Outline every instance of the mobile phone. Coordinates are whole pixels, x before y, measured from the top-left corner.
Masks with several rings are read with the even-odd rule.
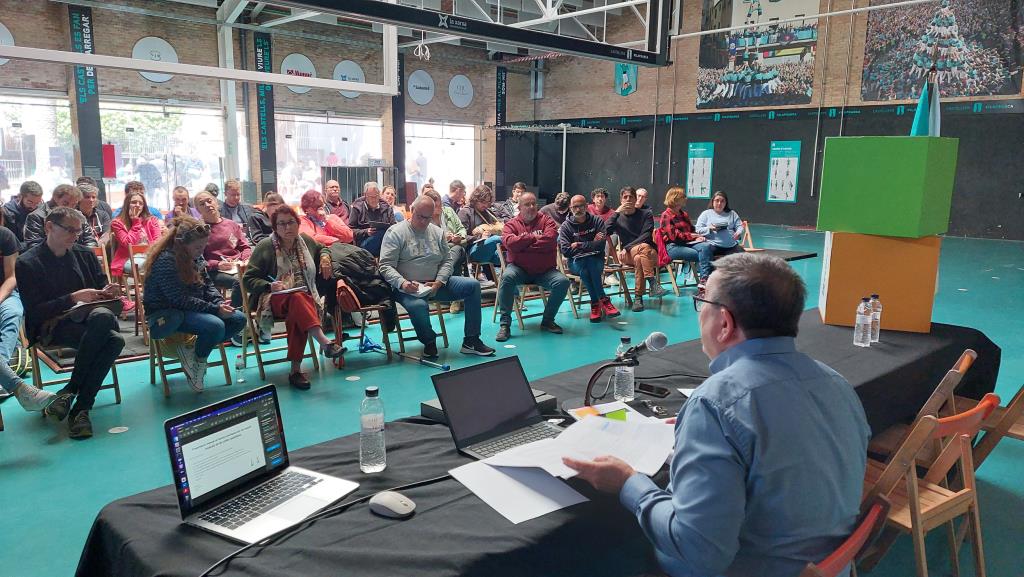
[[[643,382],[636,382],[636,389],[645,394],[659,398],[664,398],[670,395],[671,391],[667,388]]]

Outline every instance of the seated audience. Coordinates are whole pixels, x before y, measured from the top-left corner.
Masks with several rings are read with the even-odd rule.
[[[197,209],[192,205],[188,189],[183,186],[176,186],[172,192],[172,209],[165,214],[164,219],[168,223],[174,218],[180,216],[190,216],[196,219],[201,219],[200,215]]]
[[[43,189],[36,181],[26,181],[21,184],[18,196],[12,198],[2,206],[4,226],[13,232],[24,249],[25,235],[25,229],[28,216],[42,204]]]
[[[600,322],[603,316],[610,318],[618,317],[620,313],[604,292],[603,279],[607,241],[606,222],[599,216],[589,212],[585,197],[581,195],[574,195],[570,202],[570,217],[565,220],[559,230],[558,242],[560,250],[567,260],[570,272],[577,275],[590,296],[591,305],[590,319],[592,323]]]
[[[651,540],[661,569],[671,575],[710,575],[788,577],[799,574],[808,562],[819,562],[840,546],[856,526],[863,488],[869,430],[862,405],[852,386],[834,370],[796,350],[795,339],[807,292],[798,274],[780,258],[738,253],[719,260],[709,279],[705,298],[695,298],[703,350],[710,359],[710,377],[693,392],[675,420],[675,442],[666,489],[613,456],[602,456],[592,461],[562,460],[596,489],[618,495],[619,502],[638,519],[642,531]]]
[[[58,207],[66,207],[77,211],[77,206],[81,197],[81,191],[75,186],[68,184],[59,184],[54,190],[51,200],[38,206],[27,218],[25,222],[23,250],[26,250],[43,243],[45,239],[45,218],[54,209]],[[87,222],[83,226],[78,242],[82,247],[91,247],[98,246],[96,236]]]
[[[99,199],[97,208],[106,215],[109,222],[113,217],[112,208],[105,200]],[[99,186],[97,182],[94,178],[87,176],[80,176],[75,181],[75,185],[78,186],[85,184],[95,187],[99,190]]]
[[[204,187],[204,191],[216,198],[218,197],[220,190],[216,183],[210,182]]]
[[[394,213],[389,204],[380,198],[380,189],[377,183],[372,181],[364,184],[363,196],[353,201],[350,211],[348,224],[354,234],[355,243],[375,256],[379,256],[383,237],[387,229],[396,223]]]
[[[250,241],[250,245],[254,246],[263,239],[269,237],[273,231],[270,218],[277,206],[284,204],[282,196],[275,192],[267,192],[264,196],[262,207],[256,207],[250,216],[247,229]]]
[[[395,298],[407,311],[418,339],[424,346],[423,357],[437,357],[436,335],[430,323],[428,300],[449,301],[463,300],[465,308],[464,338],[460,353],[491,357],[495,351],[480,340],[481,315],[480,284],[472,278],[453,276],[453,257],[441,229],[433,224],[434,200],[427,196],[419,196],[412,205],[412,218],[389,228],[384,237],[380,259],[380,272],[393,289]]]
[[[666,207],[660,218],[660,225],[657,231],[662,237],[668,257],[672,260],[679,260],[698,263],[698,289],[704,289],[707,279],[711,272],[712,245],[706,241],[705,237],[696,232],[687,212],[683,209],[687,199],[684,190],[680,187],[672,187],[666,193],[664,203]]]
[[[638,210],[652,210],[647,204],[647,199],[649,194],[646,188],[637,188],[636,191],[637,200],[636,201],[636,206]]]
[[[522,193],[526,191],[526,186],[524,182],[516,182],[511,189],[509,198],[495,205],[494,210],[495,214],[505,223],[519,214],[519,198]]]
[[[396,222],[400,222],[406,219],[406,214],[402,207],[400,207],[397,201],[397,192],[395,187],[391,185],[386,185],[381,192],[382,197],[388,204],[392,206]]]
[[[217,199],[208,192],[204,191],[197,194],[194,201],[205,223],[212,227],[204,253],[208,272],[217,287],[223,289],[230,288],[232,292],[230,302],[233,307],[237,308],[241,306],[241,294],[238,289],[237,266],[240,261],[247,261],[250,257],[252,249],[248,243],[240,225],[234,221],[223,218],[219,212]],[[233,341],[236,345],[241,343]]]
[[[75,364],[70,379],[43,413],[60,421],[69,420],[69,438],[84,439],[92,436],[92,425],[89,414],[99,389],[124,346],[115,312],[106,306],[99,305],[66,314],[76,304],[117,299],[121,291],[117,285],[107,284],[107,277],[91,248],[84,247],[76,242],[82,236],[85,224],[80,212],[67,206],[56,206],[46,214],[44,225],[44,240],[20,256],[14,268],[25,312],[25,333],[29,344],[68,346],[76,349]]]
[[[146,189],[143,183],[139,181],[129,181],[125,186],[124,192],[126,196],[133,193],[138,193],[144,196],[146,195]],[[160,221],[160,226],[163,227],[163,223],[164,215],[160,210],[152,206],[148,206],[148,212]],[[112,212],[112,220],[121,214],[122,208],[120,207]]]
[[[635,279],[635,293],[632,309],[635,313],[644,311],[643,297],[645,293],[645,282],[650,285],[651,297],[663,296],[666,292],[658,283],[657,272],[657,255],[652,234],[654,229],[653,215],[650,210],[640,210],[635,207],[636,195],[633,187],[627,186],[620,191],[620,206],[617,213],[608,221],[608,231],[618,235],[620,244],[617,250],[619,262],[634,267]]]
[[[591,194],[591,203],[587,207],[587,211],[591,214],[597,216],[606,222],[610,220],[612,216],[616,211],[607,205],[608,194],[606,188],[595,188]]]
[[[131,276],[130,248],[133,245],[147,245],[159,239],[163,232],[160,219],[154,216],[149,212],[145,195],[139,192],[127,193],[124,199],[122,208],[111,224],[111,229],[114,240],[114,251],[111,260],[111,273],[116,276]],[[145,255],[135,255],[135,262],[140,265],[145,261]]]
[[[549,217],[538,211],[536,194],[524,191],[519,197],[519,214],[505,223],[502,239],[502,245],[506,251],[507,262],[499,282],[498,301],[500,312],[499,330],[495,339],[501,343],[510,337],[511,315],[518,287],[523,284],[537,284],[549,291],[540,326],[542,330],[561,335],[563,331],[554,319],[568,291],[570,282],[557,268],[557,249],[558,225]]]
[[[324,188],[325,192],[326,206],[326,211],[331,214],[340,217],[344,222],[348,222],[350,210],[349,206],[340,195],[340,184],[335,180],[328,180]]]
[[[352,243],[354,238],[351,228],[338,216],[326,213],[324,209],[324,201],[322,195],[317,191],[312,189],[305,191],[300,200],[300,204],[303,214],[300,218],[300,234],[305,234],[320,243],[328,247],[336,242]]]
[[[490,262],[495,265],[500,265],[500,260],[497,254],[497,247],[501,240],[501,233],[504,227],[502,221],[495,215],[491,209],[494,199],[493,193],[488,186],[481,184],[474,189],[465,206],[458,211],[459,218],[468,234],[466,238],[469,248],[467,252],[469,260],[473,262],[484,263]],[[483,272],[477,277],[484,289],[493,286],[493,279],[488,279]]]
[[[442,201],[444,205],[454,210],[458,213],[465,205],[466,201],[466,186],[459,180],[453,180],[450,184],[448,194],[443,196]],[[430,188],[434,188],[432,184]]]
[[[742,221],[737,213],[729,207],[727,195],[723,192],[719,191],[714,193],[707,209],[701,213],[696,224],[696,232],[706,237],[706,241],[712,245],[714,255],[727,254],[744,251],[739,242],[745,232]]]
[[[559,192],[556,196],[553,202],[547,204],[539,210],[553,220],[560,226],[565,220],[569,213],[570,195],[566,192]]]
[[[434,212],[432,223],[436,226],[440,227],[452,253],[453,271],[460,272],[465,271],[467,254],[465,248],[466,242],[466,230],[458,216],[452,208],[443,205],[441,195],[432,188],[425,184],[423,196],[429,196],[434,202]],[[461,301],[452,301],[450,305],[450,313],[455,314],[461,310],[462,306]]]
[[[375,258],[366,250],[348,243],[334,243],[328,247],[330,254],[332,273],[330,278],[325,279],[321,276],[317,278],[318,288],[325,300],[325,311],[333,316],[336,312],[337,300],[337,280],[344,280],[363,306],[372,305],[380,305],[386,307],[381,313],[380,318],[384,329],[388,332],[395,330],[397,319],[397,312],[394,302],[391,288],[381,275]],[[359,327],[367,319],[363,318],[357,320],[353,317],[354,324]],[[342,311],[343,318],[351,311]],[[335,330],[341,327],[336,323]],[[340,321],[335,317],[335,322]]]
[[[225,183],[225,197],[223,202],[220,206],[220,213],[222,217],[235,222],[239,224],[244,230],[253,211],[253,206],[241,202],[241,183],[236,179],[228,179]]]
[[[81,199],[76,208],[82,213],[92,230],[98,245],[106,245],[110,238],[111,217],[108,213],[99,208],[99,190],[96,186],[85,183],[76,185],[79,189],[81,194]]]
[[[17,399],[22,408],[29,412],[42,410],[55,398],[54,394],[43,391],[23,381],[11,367],[9,362],[21,341],[21,327],[24,315],[24,308],[18,291],[15,270],[19,252],[20,244],[12,231],[3,226],[4,211],[0,211],[0,255],[3,261],[2,280],[0,284],[0,396],[12,395]]]
[[[175,333],[196,334],[195,346],[176,345],[175,350],[190,387],[196,392],[203,391],[208,358],[213,349],[225,340],[238,335],[246,323],[244,315],[225,301],[209,276],[202,255],[210,235],[210,227],[203,222],[186,215],[172,219],[167,234],[153,243],[144,266],[145,285],[144,302],[150,338],[164,339]]]
[[[243,277],[249,300],[249,307],[258,314],[261,331],[269,333],[275,318],[285,318],[288,344],[287,357],[290,362],[289,385],[301,390],[310,389],[309,377],[300,370],[308,335],[321,345],[321,353],[328,358],[336,358],[344,355],[345,349],[326,336],[322,328],[323,313],[316,278],[319,273],[325,280],[332,277],[332,264],[329,250],[309,237],[299,233],[299,218],[293,208],[282,204],[270,215],[274,231],[271,236],[261,241],[253,251]],[[294,288],[303,289],[283,294],[274,294]]]
[[[428,182],[423,185],[418,195],[419,196],[424,194],[429,190],[435,190],[435,189],[432,183]]]

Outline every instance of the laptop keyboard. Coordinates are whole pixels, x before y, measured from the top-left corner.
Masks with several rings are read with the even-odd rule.
[[[562,430],[545,422],[541,422],[526,428],[515,431],[507,435],[479,443],[468,448],[486,458],[507,450],[519,446],[544,439],[557,437]]]
[[[225,528],[234,529],[239,527],[310,487],[319,483],[322,479],[298,472],[289,471],[201,515],[200,519]]]

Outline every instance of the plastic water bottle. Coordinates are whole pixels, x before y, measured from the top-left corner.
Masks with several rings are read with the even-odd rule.
[[[372,386],[365,389],[365,397],[360,406],[360,417],[361,423],[359,460],[360,464],[360,470],[365,473],[373,473],[383,471],[386,467],[386,451],[384,425],[385,421],[383,405],[379,397],[379,387]]]
[[[242,354],[238,354],[236,357],[235,367],[236,371],[236,382],[241,383],[246,382],[244,371],[246,367],[246,362],[245,358]]]
[[[634,368],[630,366],[616,366],[613,378],[613,394],[615,399],[624,402],[632,401],[635,395],[634,386]],[[621,337],[616,352],[617,358],[631,347],[631,337]]]
[[[870,342],[875,343],[879,342],[880,332],[880,322],[882,310],[882,305],[877,294],[872,294],[871,297],[870,302],[872,318],[871,325]]]
[[[871,326],[872,322],[871,307],[868,297],[863,297],[857,308],[856,313],[853,345],[861,347],[869,347],[871,342]]]

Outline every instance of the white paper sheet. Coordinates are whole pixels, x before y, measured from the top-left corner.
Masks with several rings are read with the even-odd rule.
[[[678,388],[677,390],[682,394],[688,398],[691,396],[696,389],[696,387],[692,388]]]
[[[517,524],[569,506],[589,500],[560,480],[537,468],[518,468],[494,467],[483,462],[477,461],[451,470],[450,474],[496,511],[513,523]]]

